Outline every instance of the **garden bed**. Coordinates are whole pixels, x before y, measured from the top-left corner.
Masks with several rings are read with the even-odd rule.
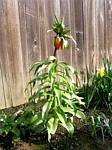
[[[61,127],[57,130],[56,134],[52,136],[50,143],[48,142],[47,138],[47,133],[41,134],[42,133],[37,134],[31,133],[30,136],[24,138],[18,142],[16,141],[12,143],[11,138],[10,136],[5,139],[0,139],[1,146],[1,150],[3,149],[4,150],[111,150],[112,148],[112,138],[107,136],[107,138],[106,136],[103,142],[102,137],[103,136],[99,135],[96,137],[92,137],[90,132],[88,132],[88,129],[82,124],[84,123],[79,121],[81,120],[75,119],[75,123],[76,127],[75,133],[71,137],[67,132],[67,131]],[[2,110],[0,111],[4,111],[6,113],[15,114],[13,113],[17,112],[26,107],[28,107],[29,104],[25,104],[17,107],[14,107]],[[90,113],[86,113],[86,116],[89,117],[91,113],[89,112]],[[111,120],[111,114],[107,114],[110,118]],[[104,112],[106,112],[105,110]]]

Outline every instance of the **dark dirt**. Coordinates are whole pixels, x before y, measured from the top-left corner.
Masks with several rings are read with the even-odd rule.
[[[112,150],[112,139],[105,139],[104,143],[101,138],[92,138],[91,135],[84,131],[79,130],[78,132],[77,130],[73,137],[71,137],[66,134],[64,134],[60,136],[55,135],[54,140],[53,138],[50,145],[50,149],[53,150]]]
[[[97,139],[97,138],[95,139],[93,138],[85,132],[83,131],[77,131],[77,133],[75,133],[73,137],[71,137],[66,133],[60,132],[62,133],[57,133],[56,135],[52,137],[52,139],[50,143],[36,144],[37,143],[33,144],[29,143],[31,144],[29,144],[25,142],[21,142],[21,143],[14,146],[12,150],[112,150],[112,139],[105,139],[104,143],[102,140],[103,139]]]

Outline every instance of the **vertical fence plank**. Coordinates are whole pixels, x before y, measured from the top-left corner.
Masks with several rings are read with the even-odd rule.
[[[105,53],[106,53],[105,57],[109,59],[110,58],[111,60],[112,56],[112,41],[111,43],[112,39],[112,0],[108,0],[108,1],[105,0],[104,7],[105,14],[104,19],[105,17],[105,24],[104,22],[105,26],[105,32],[104,30],[105,34],[105,38],[104,36],[105,40],[104,42],[105,44]]]
[[[47,57],[47,53],[46,48],[47,47],[46,42],[46,34],[47,30],[46,32],[46,28],[45,24],[46,26],[45,21],[45,1],[43,4],[43,0],[41,0],[38,2],[39,6],[39,22],[38,22],[40,25],[39,29],[40,35],[40,41],[39,41],[41,45],[41,59],[45,59]]]
[[[75,6],[75,15],[74,13],[75,17],[75,22],[74,27],[75,25],[75,30],[76,38],[77,46],[79,49],[79,51],[76,51],[77,64],[77,68],[78,67],[81,69],[83,69],[84,61],[84,55],[83,40],[83,1],[81,0],[76,0],[74,6],[75,4],[74,8]]]
[[[46,2],[45,0],[45,18],[46,22],[45,20],[46,28],[45,33],[46,31],[45,35],[46,33],[46,45],[47,51],[46,49],[47,53],[48,56],[53,55],[54,48],[53,41],[54,36],[52,32],[52,31],[47,32],[49,31],[47,30],[51,30],[52,26],[52,23],[54,19],[53,18],[54,15],[58,15],[54,12],[54,1],[55,1],[57,0],[52,0],[52,3],[51,0],[47,0]],[[55,5],[56,7],[57,2]]]
[[[100,15],[100,11],[99,9],[100,5],[99,0],[89,1],[84,0],[83,3],[83,12],[84,28],[84,43],[85,59],[85,64],[91,69],[95,70],[96,67],[99,66],[99,58],[100,60],[99,54],[100,50],[101,50],[99,46],[100,37],[101,31],[99,31],[99,26],[97,25],[101,22],[101,18],[99,23],[99,17],[101,17],[103,15],[103,12],[102,13],[100,16],[99,13]],[[100,23],[101,26],[101,30],[105,29],[104,28],[103,24],[101,25]],[[104,35],[103,37],[102,35],[102,41],[103,39]],[[104,10],[103,9],[102,7],[102,11]],[[102,50],[103,52],[103,47]]]
[[[3,98],[4,99],[5,107],[8,107],[13,105],[12,96],[11,81],[10,68],[11,70],[10,65],[10,61],[8,55],[9,48],[8,50],[9,43],[7,41],[8,36],[7,29],[7,16],[6,9],[5,5],[6,7],[6,2],[1,0],[0,3],[0,61],[1,77],[0,79],[2,84],[2,88],[3,94],[1,91],[1,102]],[[10,54],[12,54],[11,51]],[[4,92],[4,97],[3,95]]]
[[[100,66],[102,66],[102,61],[99,60],[103,60],[103,59],[105,56],[104,41],[104,0],[99,0],[99,4],[98,11],[99,9],[98,20],[98,34],[99,40],[98,38],[99,48],[99,58],[98,58]]]
[[[36,30],[36,21],[34,20],[37,20],[36,15],[34,4],[34,0],[25,0],[25,14],[26,26],[25,24],[26,32],[26,44],[28,60],[28,65],[31,65],[33,61],[34,61],[38,60],[38,56],[37,45],[38,42]],[[22,21],[22,17],[21,15],[21,19]],[[22,27],[21,25],[21,29],[22,31]],[[22,1],[21,4],[22,6]],[[40,51],[39,54],[40,56]]]
[[[90,61],[90,66],[92,66],[92,68],[95,72],[96,67],[100,66],[99,65],[98,58],[99,60],[99,45],[98,38],[99,40],[98,31],[98,21],[99,17],[98,19],[99,9],[99,2],[96,0],[91,2],[92,6],[91,4],[92,8],[92,14],[91,18],[93,18],[93,21],[91,20],[93,26],[92,26],[90,26],[90,31],[92,28],[93,27],[93,38],[91,40],[92,45],[93,43],[93,48],[90,47],[90,51],[91,53],[92,51],[92,56],[90,52],[90,58],[91,58]],[[89,33],[90,35],[91,37],[91,32]]]
[[[10,72],[10,83],[12,95],[13,106],[17,105],[24,102],[24,82],[23,63],[22,50],[21,45],[20,28],[19,20],[18,5],[18,1],[13,1],[9,0],[9,1],[6,0],[5,3],[5,13],[8,15],[6,16],[7,22],[7,35],[8,53],[9,62]]]
[[[71,34],[76,41],[75,25],[75,20],[76,22],[75,17],[75,10],[74,12],[75,8],[75,1],[73,0],[71,0],[70,5],[70,15],[71,29]],[[72,65],[76,68],[77,64],[77,60],[76,53],[77,53],[75,49],[76,47],[76,46],[73,41],[71,41],[72,47],[71,57],[72,57],[71,61]]]
[[[26,24],[26,13],[25,15],[26,11],[26,8],[25,1],[21,0],[18,0],[18,8],[19,14],[20,28],[21,43],[22,52],[23,60],[23,66],[24,76],[25,82],[27,80],[29,75],[28,70],[29,65],[28,58],[28,54],[27,43],[27,39]]]
[[[84,34],[83,32],[84,36],[84,46],[85,54],[84,52],[85,58],[85,65],[89,65],[89,54],[88,56],[89,51],[88,42],[89,44],[88,38],[89,40],[88,29],[89,25],[88,14],[88,1],[84,0],[83,1],[83,17],[84,29],[83,30]]]
[[[2,109],[3,108],[7,107],[7,104],[6,104],[6,97],[5,97],[5,87],[4,87],[4,83],[3,83],[3,72],[2,72],[1,63],[0,63],[0,89],[1,89],[1,92],[0,92],[0,108]],[[0,61],[1,62],[1,61]]]

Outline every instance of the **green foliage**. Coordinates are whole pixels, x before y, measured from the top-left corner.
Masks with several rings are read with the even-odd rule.
[[[95,136],[102,135],[102,138],[104,142],[105,135],[106,136],[111,136],[112,138],[112,123],[109,119],[109,118],[106,117],[104,113],[96,113],[94,114],[89,118],[87,122],[87,126],[88,126],[92,136]]]
[[[79,95],[84,97],[84,101],[86,105],[85,105],[87,109],[91,107],[92,108],[98,108],[96,109],[106,108],[109,110],[107,111],[112,111],[112,70],[111,65],[108,60],[104,63],[104,67],[99,69],[95,72],[95,74],[87,70],[89,69],[87,67],[83,82],[83,86],[80,90],[79,89],[80,93]]]
[[[112,67],[108,60],[105,62],[104,63],[104,74],[105,75],[101,76],[102,71],[101,73],[99,72],[98,71],[95,75],[95,79],[93,83],[95,89],[95,93],[93,99],[94,99],[93,104],[95,106],[99,108],[106,108],[110,111],[112,112],[112,70],[111,66]]]
[[[23,138],[29,134],[35,132],[36,129],[36,133],[41,132],[45,131],[44,130],[44,127],[43,127],[41,118],[39,112],[36,111],[35,108],[30,105],[29,106],[13,114],[7,114],[3,112],[0,115],[0,136],[4,138],[7,137],[8,137],[9,134],[11,139],[12,137],[12,140],[21,140],[19,139]]]
[[[65,39],[69,39],[70,37],[69,38],[70,32],[70,30],[65,26],[64,21],[63,19],[59,19],[56,17],[55,16],[55,20],[53,25],[52,26],[53,31],[60,37],[63,37]]]
[[[33,105],[29,104],[30,105],[24,108],[24,109],[19,112],[15,113],[17,114],[16,116],[16,120],[14,121],[18,124],[18,128],[20,129],[22,137],[23,135],[24,137],[26,133],[29,132],[29,133],[35,131],[36,128],[36,132],[42,132],[44,129],[41,118],[40,113],[39,111],[38,113],[36,109]]]
[[[73,67],[70,66],[64,62],[60,61],[58,61],[55,57],[51,56],[47,59],[47,60],[34,63],[31,67],[30,72],[31,70],[34,74],[33,79],[27,84],[32,87],[32,92],[34,93],[30,96],[29,101],[32,102],[39,104],[38,103],[40,100],[42,104],[41,114],[42,120],[48,132],[48,138],[50,141],[51,135],[55,133],[58,127],[58,125],[62,125],[71,134],[73,134],[74,130],[73,121],[72,123],[73,117],[74,116],[75,116],[79,118],[84,118],[85,116],[80,106],[85,104],[81,101],[82,98],[77,96],[77,93],[76,88],[74,82],[74,71]]]
[[[20,132],[18,128],[17,127],[17,123],[15,122],[16,116],[14,115],[9,115],[11,114],[8,115],[4,113],[1,113],[0,116],[0,127],[1,125],[0,130],[0,135],[4,137],[11,133],[13,134],[11,134],[14,138],[19,139],[20,135]]]

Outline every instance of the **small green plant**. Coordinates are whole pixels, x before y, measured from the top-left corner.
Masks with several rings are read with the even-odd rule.
[[[42,105],[41,108],[41,116],[40,120],[42,120],[45,128],[47,129],[48,133],[48,139],[50,140],[52,134],[56,134],[55,133],[58,127],[58,125],[62,125],[72,135],[74,131],[73,118],[75,116],[79,118],[84,118],[85,116],[82,109],[81,110],[80,106],[85,104],[81,101],[82,98],[77,96],[77,91],[74,82],[74,71],[73,67],[70,66],[64,62],[60,61],[57,60],[54,56],[50,56],[47,60],[34,63],[31,67],[30,72],[31,70],[34,74],[33,79],[28,83],[32,88],[32,94],[29,98],[29,102],[33,102],[38,104],[40,100]]]
[[[15,121],[16,116],[14,115],[9,115],[5,113],[1,113],[0,116],[0,136],[2,136],[4,138],[9,136],[10,134],[10,139],[13,139],[11,140],[15,139],[19,139],[20,137],[20,132],[17,126],[17,123]]]
[[[26,137],[29,133],[29,135],[36,131],[36,133],[41,132],[45,131],[44,130],[43,123],[42,125],[42,120],[40,119],[41,115],[40,117],[40,112],[37,112],[36,107],[29,103],[29,106],[26,107],[19,112],[15,113],[18,115],[16,115],[16,119],[15,122],[16,122],[21,133],[21,137]]]
[[[33,133],[38,133],[39,131],[39,133],[44,131],[44,126],[42,124],[42,120],[40,120],[40,116],[39,112],[36,111],[35,107],[32,107],[31,103],[30,105],[18,111],[13,114],[9,114],[2,112],[0,115],[0,137],[3,139],[7,139],[7,141],[10,137],[10,142],[16,141],[20,140],[29,136]],[[5,145],[5,142],[4,143]]]
[[[93,83],[95,86],[96,90],[95,90],[93,105],[100,108],[107,108],[111,113],[112,111],[112,70],[111,66],[112,67],[110,62],[108,60],[104,62],[104,68],[99,69],[96,74],[95,77],[94,83]]]
[[[85,73],[83,81],[83,85],[81,89],[78,91],[80,91],[79,96],[83,96],[84,98],[85,105],[87,109],[90,108],[101,108],[99,109],[107,108],[108,110],[108,111],[112,112],[112,70],[110,62],[108,60],[104,62],[104,66],[103,68],[99,68],[95,73],[91,73],[93,72],[88,71],[88,67],[86,70],[86,73]]]
[[[102,135],[102,136],[103,142],[106,135],[107,137],[107,135],[112,137],[112,123],[109,119],[109,118],[106,117],[104,113],[96,113],[94,114],[88,119],[87,124],[91,133],[91,134],[93,137],[97,137],[98,135]]]

